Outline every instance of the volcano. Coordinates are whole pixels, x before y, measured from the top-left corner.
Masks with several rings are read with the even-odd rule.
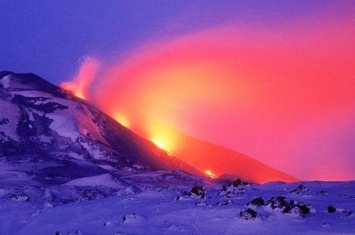
[[[48,184],[62,184],[78,178],[104,174],[115,171],[123,174],[159,170],[175,170],[180,169],[193,174],[200,174],[197,170],[174,157],[151,142],[135,134],[89,104],[56,86],[33,74],[18,74],[10,72],[0,72],[0,105],[2,111],[0,115],[0,147],[1,167],[6,170],[1,172],[3,179],[7,179],[12,184],[25,180],[27,184],[43,183]]]
[[[120,124],[87,102],[33,74],[19,74],[5,71],[0,73],[0,104],[3,110],[0,115],[0,155],[2,159],[2,164],[9,172],[2,173],[19,181],[26,175],[30,176],[32,183],[38,182],[50,184],[62,184],[78,178],[104,174],[114,171],[118,171],[124,174],[128,172],[162,170],[181,170],[190,174],[206,176],[204,172],[209,169],[226,178],[234,178],[238,177],[250,182],[283,181],[288,182],[297,180],[291,176],[267,166],[247,156],[217,145],[195,139],[180,133],[179,138],[180,148],[174,155],[160,148],[152,142],[141,137]]]
[[[298,182],[294,183],[274,182],[263,184],[255,184],[235,179],[236,175],[251,181],[262,181],[266,179],[292,179],[292,177],[268,167],[240,153],[181,134],[180,140],[183,147],[179,153],[182,157],[175,156],[129,130],[85,101],[33,74],[19,74],[0,71],[0,234],[205,234],[258,234],[270,232],[274,234],[297,234],[301,232],[309,234],[349,234],[354,231],[355,207],[354,195],[355,181],[345,182]],[[203,159],[216,162],[208,174],[226,172],[221,178],[233,178],[233,180],[202,177],[205,166]]]

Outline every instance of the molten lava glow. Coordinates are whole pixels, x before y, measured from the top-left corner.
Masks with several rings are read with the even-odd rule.
[[[213,178],[217,178],[217,176],[209,170],[205,170],[205,174],[210,177]]]
[[[266,168],[251,169],[228,158],[229,154],[220,157],[218,148],[208,148],[197,143],[193,148],[175,129],[197,138],[221,145],[244,153],[266,164],[306,180],[314,179],[325,180],[346,180],[355,178],[354,146],[350,140],[355,139],[353,132],[346,131],[355,128],[355,73],[354,65],[355,57],[355,15],[345,12],[341,16],[330,14],[311,15],[301,20],[273,28],[240,28],[237,23],[205,30],[179,36],[173,39],[144,45],[126,58],[104,68],[101,77],[95,80],[96,90],[92,89],[89,99],[107,113],[123,124],[128,122],[130,128],[195,167],[202,172],[220,175],[241,172],[247,177],[259,182],[286,178],[278,173],[271,173],[273,177],[257,177],[263,172],[268,172]],[[66,87],[86,97],[87,86],[98,65],[89,61],[82,66],[76,79]],[[125,117],[127,121],[123,121],[116,113]],[[209,167],[213,168],[215,173],[206,171]],[[211,152],[219,157],[212,158]],[[245,164],[252,162],[245,160]]]
[[[151,140],[155,145],[161,149],[165,150],[166,146],[164,142],[162,140],[156,139],[151,139]]]
[[[90,57],[86,57],[82,63],[79,70],[78,74],[74,77],[72,81],[60,84],[61,88],[62,88],[71,92],[76,96],[83,99],[88,99],[88,90],[89,86],[93,80],[97,71],[99,67],[99,61],[95,59]]]
[[[163,125],[160,125],[155,122],[151,121],[147,128],[146,127],[147,132],[146,133],[138,132],[140,133],[147,137],[160,148],[165,150],[169,152],[170,153],[174,154],[174,153],[176,149],[176,144],[177,140],[175,134],[171,129],[167,128]]]
[[[119,113],[115,113],[113,116],[114,119],[118,122],[125,127],[129,128],[130,127],[130,123],[129,119],[125,116]]]

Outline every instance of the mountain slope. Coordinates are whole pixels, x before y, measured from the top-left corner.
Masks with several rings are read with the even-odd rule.
[[[219,177],[233,179],[240,178],[248,182],[263,183],[271,181],[278,181],[291,182],[298,181],[298,179],[264,164],[248,156],[235,151],[234,150],[190,137],[181,133],[178,133],[180,144],[185,147],[176,149],[176,154],[180,159],[202,171],[209,170]]]
[[[170,132],[175,134],[176,145],[178,146],[172,154],[161,149],[151,142],[135,134],[83,100],[76,97],[56,86],[33,74],[18,74],[10,72],[0,72],[0,104],[3,110],[0,114],[0,163],[2,168],[7,169],[3,174],[24,182],[30,177],[33,182],[56,184],[65,183],[73,179],[107,173],[118,170],[125,172],[132,171],[181,169],[187,172],[200,175],[208,169],[215,174],[227,178],[241,178],[250,182],[255,182],[259,183],[278,180],[288,182],[295,181],[295,178],[265,165],[247,156],[223,147],[189,137],[171,128]]]
[[[233,179],[240,178],[248,182],[261,183],[272,181],[279,181],[290,182],[299,181],[296,178],[283,172],[266,165],[255,159],[231,149],[224,147],[205,141],[194,138],[183,133],[170,126],[160,122],[152,122],[155,126],[159,126],[159,130],[166,135],[166,139],[158,139],[157,143],[161,142],[162,145],[166,144],[167,149],[175,156],[204,173],[213,177],[214,175],[220,178],[226,178]],[[148,136],[146,133],[142,132],[142,136]]]
[[[30,184],[42,183],[49,184],[62,184],[77,178],[103,174],[118,170],[125,174],[125,172],[155,170],[167,170],[182,169],[188,172],[197,174],[198,171],[160,149],[151,142],[142,138],[119,124],[109,117],[90,105],[33,74],[18,74],[10,72],[0,72],[0,163],[2,183],[7,179],[12,184],[16,182]]]

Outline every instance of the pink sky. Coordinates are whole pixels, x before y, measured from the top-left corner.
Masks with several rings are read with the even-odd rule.
[[[147,42],[116,62],[98,67],[98,62],[93,65],[100,75],[95,77],[88,98],[112,116],[125,121],[130,128],[148,138],[160,140],[170,152],[174,152],[173,135],[155,126],[163,123],[173,127],[191,136],[227,147],[248,155],[270,166],[288,173],[303,180],[346,180],[355,179],[355,22],[352,9],[340,8],[326,9],[290,22],[280,22],[279,26],[274,28],[251,27],[240,25],[233,20],[211,28],[191,32],[168,39]],[[95,73],[87,63],[83,63],[78,79],[90,80]],[[84,70],[91,70],[90,77]]]

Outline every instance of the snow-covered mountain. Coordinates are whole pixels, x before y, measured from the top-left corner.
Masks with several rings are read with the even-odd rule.
[[[92,106],[33,74],[17,74],[10,72],[0,72],[0,153],[1,183],[5,185],[7,179],[13,186],[14,182],[29,184],[62,184],[78,178],[104,174],[113,172],[123,174],[151,170],[165,170],[182,169],[191,173],[199,173],[194,168],[189,166],[153,144],[153,143],[138,136]]]
[[[184,146],[176,151],[176,157],[161,149],[151,142],[135,134],[86,102],[55,86],[33,74],[17,74],[10,72],[0,72],[0,104],[4,111],[0,113],[0,156],[4,156],[6,161],[1,164],[17,162],[16,169],[21,168],[21,174],[28,174],[32,176],[32,180],[50,184],[63,183],[79,177],[102,174],[115,170],[165,170],[180,169],[190,173],[199,174],[198,169],[202,172],[211,167],[219,173],[228,173],[235,177],[239,177],[252,182],[262,182],[275,180],[290,181],[296,181],[293,177],[263,164],[249,157],[231,150],[186,136],[182,134],[178,135],[179,143]],[[215,159],[219,159],[219,164],[215,164]]]
[[[290,183],[272,182],[265,184],[250,184],[240,180],[212,179],[190,174],[199,172],[195,169],[160,149],[151,142],[136,135],[90,105],[33,74],[18,74],[0,71],[0,234],[23,235],[31,234],[42,235],[52,234],[59,235],[152,234],[266,234],[355,234],[355,181],[345,182],[300,182]]]

